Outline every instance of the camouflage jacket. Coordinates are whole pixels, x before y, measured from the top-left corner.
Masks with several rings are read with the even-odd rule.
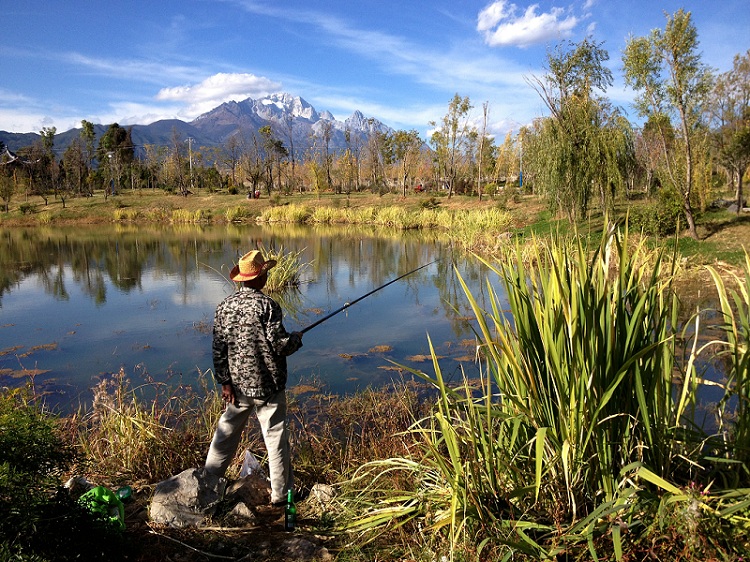
[[[243,394],[255,398],[264,398],[284,389],[287,381],[287,367],[286,358],[302,346],[301,337],[287,332],[283,325],[281,308],[272,298],[255,289],[243,286],[237,291],[222,301],[217,307],[214,320],[212,347],[215,379],[220,384],[232,383]]]

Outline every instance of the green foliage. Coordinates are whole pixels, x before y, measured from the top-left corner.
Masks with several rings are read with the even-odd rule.
[[[478,322],[477,353],[482,366],[479,384],[466,378],[457,386],[448,386],[433,350],[434,377],[411,371],[432,383],[440,395],[431,416],[413,425],[412,433],[422,441],[420,454],[370,462],[359,469],[347,486],[345,528],[365,540],[407,524],[443,536],[450,552],[478,550],[486,559],[545,559],[567,555],[579,559],[624,558],[624,551],[633,552],[668,528],[646,527],[643,522],[664,517],[671,510],[681,527],[665,521],[674,539],[660,553],[669,560],[698,547],[705,560],[713,555],[744,555],[748,546],[736,526],[749,526],[750,490],[727,488],[691,494],[691,483],[717,460],[703,458],[704,435],[691,422],[698,382],[693,368],[694,352],[684,364],[677,364],[677,300],[671,288],[671,272],[662,266],[662,255],[630,241],[627,236],[610,230],[591,253],[576,236],[537,244],[531,259],[518,248],[497,265],[486,264],[502,281],[508,304],[488,281],[490,310],[482,310],[463,285]],[[723,480],[735,471],[736,451],[726,448]],[[682,379],[676,386],[671,376],[679,367]]]
[[[545,78],[536,80],[536,89],[552,115],[536,124],[525,145],[524,169],[533,179],[536,189],[548,199],[550,209],[574,221],[587,215],[592,197],[598,196],[601,208],[606,212],[612,209],[616,186],[624,184],[635,159],[629,123],[597,92],[604,92],[612,83],[612,74],[605,64],[610,55],[598,44],[587,38],[576,45],[569,44],[566,49],[560,48],[548,57],[549,71]]]
[[[721,441],[719,451],[724,452],[723,457],[727,456],[723,450],[725,447],[734,452],[736,460],[744,462],[745,471],[750,465],[750,277],[750,254],[745,252],[744,278],[732,273],[734,289],[728,288],[716,270],[708,267],[718,292],[720,301],[721,326],[726,336],[726,340],[721,342],[721,355],[725,357],[730,367],[727,377],[724,396],[719,403],[720,427],[727,437],[726,441]],[[747,473],[743,478],[747,481]]]
[[[276,266],[269,271],[268,280],[266,286],[267,290],[271,292],[276,292],[291,287],[296,287],[300,285],[302,271],[310,265],[303,263],[300,259],[303,249],[295,253],[285,252],[283,247],[267,250],[263,248],[260,249],[267,260],[276,260]]]
[[[34,207],[34,205],[30,203],[23,203],[19,205],[19,210],[21,214],[25,215],[33,213]]]
[[[678,143],[662,146],[662,156],[667,175],[675,184],[683,202],[682,209],[690,236],[697,239],[692,204],[695,169],[695,156],[704,130],[702,121],[707,113],[707,102],[712,80],[711,71],[701,60],[697,30],[692,21],[691,13],[680,9],[672,15],[666,14],[667,23],[664,29],[653,29],[648,37],[633,37],[628,40],[623,57],[626,84],[638,92],[635,101],[636,108],[642,117],[652,118],[662,138],[667,140],[671,128],[682,133]]]
[[[228,208],[225,212],[225,217],[227,222],[241,222],[248,219],[252,218],[253,214],[252,210],[245,206],[239,206]]]
[[[79,507],[61,486],[61,479],[78,458],[72,446],[61,438],[57,421],[33,404],[25,390],[5,391],[0,397],[0,499],[0,555],[2,559],[33,561],[118,560],[127,553],[121,537],[114,529]]]
[[[629,223],[632,230],[641,230],[644,234],[656,236],[667,236],[675,233],[682,218],[684,212],[682,198],[673,188],[665,188],[660,190],[654,204],[635,206],[629,211]]]

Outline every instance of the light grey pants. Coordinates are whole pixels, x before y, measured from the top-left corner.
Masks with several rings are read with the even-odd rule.
[[[272,492],[271,503],[286,501],[287,491],[293,489],[293,475],[291,465],[291,453],[286,418],[287,405],[285,391],[281,391],[266,399],[254,399],[241,394],[235,387],[236,405],[228,404],[218,423],[210,446],[205,465],[206,470],[211,473],[223,477],[238,449],[242,434],[252,412],[255,412],[261,428],[268,455],[269,474]]]

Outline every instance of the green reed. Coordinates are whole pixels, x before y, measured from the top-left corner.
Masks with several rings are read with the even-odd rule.
[[[285,252],[283,247],[276,249],[268,249],[260,248],[266,260],[276,260],[277,264],[269,272],[266,288],[269,292],[276,292],[281,291],[286,288],[300,286],[302,272],[309,264],[303,263],[300,258],[303,250],[296,252]]]
[[[734,273],[729,274],[736,288],[727,288],[721,276],[714,268],[708,267],[718,292],[722,318],[721,327],[727,339],[710,343],[721,346],[720,355],[728,359],[729,370],[725,386],[725,393],[719,404],[719,413],[718,417],[721,440],[715,445],[721,453],[721,458],[732,462],[741,461],[747,466],[750,462],[750,255],[745,251],[744,278]],[[744,474],[738,473],[746,483],[749,476],[745,467]]]
[[[591,254],[579,238],[554,238],[509,251],[499,265],[486,264],[501,279],[508,306],[489,282],[490,310],[483,310],[463,284],[477,320],[478,357],[482,357],[480,378],[449,388],[433,351],[434,377],[415,372],[433,384],[439,395],[432,414],[411,428],[421,443],[419,455],[381,460],[363,465],[346,485],[345,528],[365,540],[411,522],[445,534],[451,554],[461,547],[498,559],[551,557],[582,548],[595,558],[600,549],[621,560],[624,548],[650,531],[641,520],[649,514],[664,513],[695,501],[695,494],[682,492],[708,462],[702,456],[703,434],[692,423],[692,407],[696,401],[695,349],[684,365],[677,365],[678,303],[672,288],[672,268],[663,269],[663,254],[629,242],[628,234],[613,229],[603,235],[601,243]],[[729,494],[702,497],[695,526],[681,530],[684,539],[707,521],[741,523],[746,496]]]

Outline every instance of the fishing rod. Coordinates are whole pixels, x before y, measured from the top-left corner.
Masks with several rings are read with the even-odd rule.
[[[425,264],[386,283],[361,296],[354,300],[346,303],[336,310],[299,331],[299,333],[303,334],[341,312],[351,306],[380,290],[397,281],[437,262],[443,258],[441,258]]]

